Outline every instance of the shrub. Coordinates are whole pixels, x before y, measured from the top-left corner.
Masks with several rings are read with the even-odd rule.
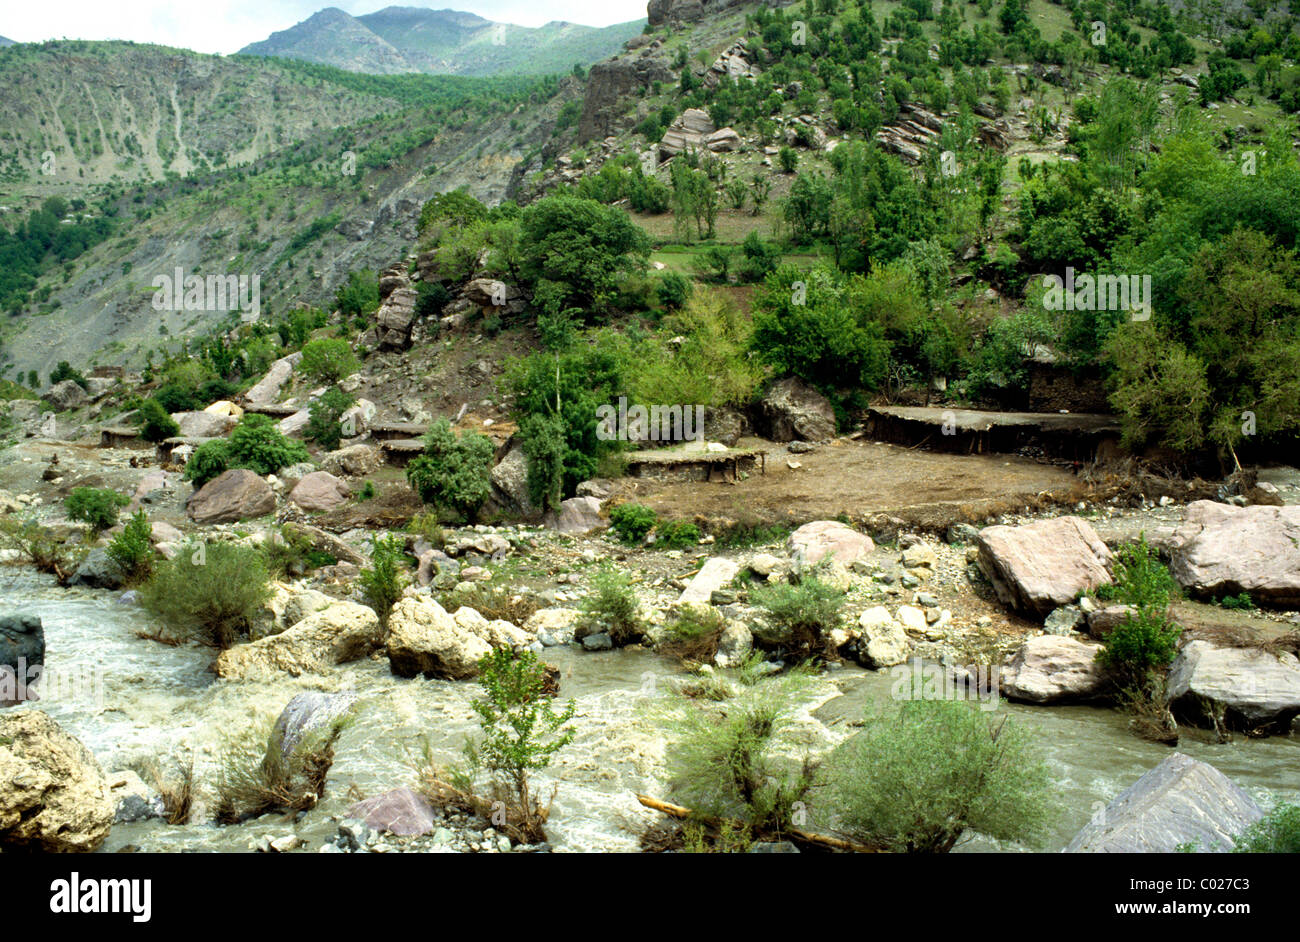
[[[1258,607],[1249,592],[1244,591],[1235,596],[1226,596],[1217,602],[1221,607],[1234,610],[1256,610]]]
[[[491,440],[480,434],[469,431],[457,437],[446,419],[440,419],[426,433],[424,451],[408,465],[406,473],[408,481],[424,502],[441,511],[448,511],[460,518],[473,520],[481,506],[490,494],[490,476],[495,450]]]
[[[318,338],[305,344],[302,349],[302,358],[298,367],[301,373],[312,381],[327,384],[334,384],[356,371],[359,367],[359,363],[349,343],[345,340],[337,338]]]
[[[371,566],[361,570],[358,578],[366,603],[376,611],[382,623],[385,627],[392,608],[401,597],[406,581],[402,574],[404,551],[404,541],[399,537],[392,535],[384,538],[372,538]]]
[[[420,283],[417,289],[417,298],[415,308],[415,313],[417,317],[424,319],[436,317],[440,315],[444,306],[451,300],[451,296],[447,289],[439,282],[434,281]]]
[[[632,544],[642,543],[659,520],[655,511],[643,505],[632,503],[615,506],[610,512],[610,520],[611,526],[623,541]]]
[[[1148,609],[1142,609],[1117,625],[1106,635],[1098,660],[1103,666],[1128,679],[1142,679],[1151,671],[1167,667],[1176,655],[1181,628],[1169,620],[1165,614]]]
[[[665,625],[664,634],[657,647],[659,653],[675,657],[679,659],[711,663],[717,651],[720,637],[726,626],[726,621],[720,612],[710,606],[688,605],[679,609]]]
[[[173,560],[158,560],[151,577],[139,590],[140,605],[186,638],[221,649],[229,647],[248,633],[261,607],[270,595],[269,578],[263,555],[255,549],[231,544],[191,544],[181,550]]]
[[[788,174],[794,172],[798,163],[798,153],[791,147],[787,145],[781,147],[778,153],[778,162],[780,167],[783,172]]]
[[[1142,535],[1137,544],[1126,545],[1117,550],[1112,565],[1115,580],[1113,584],[1101,587],[1097,593],[1100,598],[1117,600],[1136,609],[1135,613],[1113,629],[1104,640],[1098,661],[1125,681],[1144,687],[1149,686],[1151,673],[1167,667],[1176,654],[1181,628],[1171,622],[1167,613],[1170,601],[1179,595],[1179,586]]]
[[[544,825],[549,814],[550,802],[543,803],[531,790],[531,773],[546,768],[556,753],[573,740],[573,730],[566,726],[576,711],[572,700],[558,713],[550,703],[547,669],[532,652],[499,648],[479,660],[479,679],[485,694],[471,703],[479,719],[481,734],[477,740],[466,738],[465,753],[469,767],[453,774],[451,783],[426,759],[420,788],[435,804],[461,803],[485,817],[492,813],[492,821],[515,841],[530,843],[545,840]],[[485,771],[487,795],[479,796],[480,777]],[[504,809],[504,822],[499,824],[496,809]]]
[[[232,460],[229,442],[223,439],[215,439],[198,446],[186,464],[183,474],[184,478],[193,482],[195,488],[200,488],[229,469]]]
[[[246,413],[229,436],[230,467],[251,469],[260,475],[274,474],[284,467],[309,460],[310,455],[302,444],[283,435],[272,418],[262,414]]]
[[[336,292],[335,305],[345,318],[364,316],[376,311],[380,305],[378,280],[373,272],[358,271],[349,273],[348,280]]]
[[[690,299],[693,289],[692,281],[686,276],[678,272],[667,271],[660,279],[656,289],[657,298],[666,310],[675,310],[680,308]]]
[[[273,530],[268,532],[263,540],[261,549],[266,561],[268,571],[273,578],[299,577],[305,574],[311,566],[311,559],[314,549],[311,539],[293,524],[285,524],[277,531]]]
[[[1167,608],[1170,601],[1182,595],[1178,585],[1166,566],[1161,563],[1155,550],[1147,543],[1143,533],[1138,543],[1121,546],[1116,552],[1112,565],[1114,580],[1112,584],[1099,587],[1096,594],[1099,598],[1116,601],[1139,608]]]
[[[71,490],[65,501],[65,510],[71,519],[87,523],[95,536],[117,524],[119,510],[130,503],[130,499],[121,493],[108,489],[79,487]]]
[[[310,417],[303,436],[308,440],[315,442],[328,451],[338,448],[344,433],[341,423],[342,414],[354,403],[354,398],[335,385],[309,404]]]
[[[165,413],[181,412],[194,410],[200,405],[195,389],[173,382],[160,386],[151,397],[151,401],[155,401]]]
[[[584,636],[603,632],[609,635],[615,645],[620,646],[635,642],[641,637],[642,627],[638,601],[628,576],[619,570],[606,568],[595,573],[592,579],[592,591],[587,594],[580,604],[582,616],[579,634]]]
[[[291,753],[286,754],[277,740],[275,732],[264,724],[256,726],[242,737],[227,741],[221,757],[221,765],[216,786],[217,797],[215,816],[218,823],[231,824],[270,813],[295,813],[313,809],[324,794],[327,777],[334,759],[334,743],[351,720],[346,716],[334,719],[322,728],[307,731]]]
[[[126,523],[121,533],[114,537],[105,552],[120,570],[127,585],[134,586],[148,578],[153,568],[154,552],[151,539],[151,526],[144,510],[138,510]]]
[[[783,832],[803,822],[804,800],[817,781],[817,763],[806,755],[801,761],[787,758],[790,744],[781,739],[798,694],[804,687],[804,675],[796,674],[765,680],[726,699],[723,706],[675,698],[669,701],[667,760],[671,795],[691,809],[696,820],[727,819],[738,822],[746,832],[757,832],[768,839],[778,839]]]
[[[70,548],[54,530],[33,520],[6,514],[0,517],[0,544],[17,551],[28,559],[38,571],[55,575],[61,585],[73,574],[86,550]]]
[[[1045,766],[1033,758],[1030,741],[1020,727],[1003,718],[995,722],[971,704],[959,701],[913,699],[887,711],[867,716],[862,732],[836,748],[827,762],[828,790],[842,831],[859,842],[897,852],[947,853],[968,829],[999,839],[1037,845],[1049,816],[1051,783]]]
[[[178,424],[155,398],[149,398],[142,403],[137,414],[141,435],[148,442],[157,443],[179,435],[180,429]]]
[[[697,545],[701,537],[699,529],[694,523],[682,520],[670,520],[661,522],[655,529],[655,546],[668,549],[678,549],[690,547]]]
[[[765,624],[755,628],[755,639],[767,645],[800,654],[834,654],[825,636],[840,623],[845,599],[843,592],[813,575],[806,575],[795,584],[789,583],[755,587],[751,592],[751,603],[760,609]]]
[[[1262,818],[1251,825],[1235,842],[1233,853],[1282,853],[1293,854],[1300,853],[1300,806],[1281,802]]]

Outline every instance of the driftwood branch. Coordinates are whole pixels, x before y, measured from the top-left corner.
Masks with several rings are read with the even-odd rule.
[[[781,832],[796,842],[835,851],[857,853],[879,853],[878,849],[851,841],[792,828]],[[696,817],[713,826],[721,823],[708,818],[696,815],[691,809],[660,800],[646,795],[639,794],[635,796],[642,806],[658,811],[677,819]]]

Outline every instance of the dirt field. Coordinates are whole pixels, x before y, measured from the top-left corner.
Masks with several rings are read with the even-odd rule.
[[[766,475],[755,472],[736,483],[665,483],[643,478],[624,478],[619,481],[618,496],[647,504],[665,516],[686,517],[756,516],[767,522],[802,522],[845,514],[856,520],[887,512],[922,525],[941,526],[954,521],[974,521],[1007,508],[1018,510],[1034,501],[1066,502],[1077,498],[1084,488],[1070,470],[1009,455],[959,456],[872,442],[840,439],[805,454],[790,454],[784,446],[746,438],[737,447],[767,449]]]

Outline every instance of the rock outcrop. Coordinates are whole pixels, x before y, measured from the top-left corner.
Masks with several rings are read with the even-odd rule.
[[[46,714],[36,709],[0,715],[0,846],[52,852],[89,852],[98,849],[108,835],[116,812],[105,775],[90,751]]]
[[[1201,852],[1228,852],[1234,845],[1234,839],[1263,815],[1253,800],[1238,786],[1212,766],[1175,752],[1134,782],[1107,805],[1067,844],[1066,853],[1175,853],[1180,846],[1192,844]]]
[[[708,138],[715,133],[716,127],[706,111],[696,108],[690,108],[682,112],[665,131],[659,143],[659,154],[662,159],[667,159],[689,150],[699,151],[705,149]]]
[[[381,350],[405,350],[411,345],[411,330],[415,317],[416,291],[409,287],[399,287],[392,291],[383,302],[376,314],[376,340]]]
[[[1111,581],[1109,569],[1110,551],[1090,525],[1078,517],[1065,517],[1037,521],[1021,526],[993,526],[982,529],[977,540],[979,568],[991,582],[1000,600],[1010,608],[1044,619],[1054,608],[1071,603],[1082,592],[1087,592]]]
[[[597,138],[603,138],[614,132],[618,119],[622,117],[621,99],[628,94],[649,89],[655,81],[670,83],[677,78],[658,53],[658,47],[653,44],[644,48],[636,55],[628,55],[593,64],[589,71],[578,131],[578,141],[582,143]]]

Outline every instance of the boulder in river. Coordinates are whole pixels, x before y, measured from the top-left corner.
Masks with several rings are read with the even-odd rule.
[[[1087,644],[1068,636],[1041,635],[1028,638],[1002,667],[1000,680],[1001,692],[1009,699],[1041,704],[1065,701],[1090,699],[1100,694],[1104,680],[1103,670],[1095,659],[1101,646]]]
[[[380,644],[378,617],[372,608],[349,601],[337,601],[326,608],[308,615],[283,632],[248,643],[236,645],[220,653],[216,663],[216,672],[220,677],[233,680],[258,675],[273,675],[281,671],[293,676],[325,672],[337,665],[351,662],[367,655]]]
[[[35,698],[29,687],[37,681],[43,668],[45,653],[45,642],[41,618],[35,614],[24,613],[20,614],[0,615],[0,706],[11,705]]]
[[[52,852],[89,852],[98,849],[109,834],[115,811],[106,776],[89,750],[41,710],[26,710],[0,715],[0,846]]]
[[[294,696],[281,712],[274,725],[268,745],[268,758],[282,763],[288,760],[308,736],[325,730],[334,723],[342,720],[353,708],[357,701],[356,695],[350,692],[332,693],[305,691]]]
[[[392,674],[401,677],[426,676],[457,680],[473,678],[478,672],[478,662],[492,650],[488,642],[461,625],[435,599],[408,597],[400,600],[389,614],[387,648]]]
[[[1019,526],[991,526],[981,530],[977,539],[979,568],[991,582],[1000,600],[1010,608],[1041,618],[1060,606],[1073,602],[1078,595],[1110,582],[1110,551],[1091,526],[1079,517],[1064,517],[1042,520]]]
[[[121,568],[107,555],[106,549],[97,547],[88,553],[68,580],[68,585],[113,590],[123,587]]]
[[[1300,661],[1290,652],[1273,652],[1249,647],[1221,647],[1204,640],[1192,640],[1183,645],[1170,670],[1168,680],[1168,696],[1178,713],[1202,722],[1206,719],[1202,704],[1207,701],[1223,709],[1230,725],[1252,730],[1264,726],[1276,726],[1284,731],[1293,717],[1300,716]]]
[[[346,818],[359,820],[372,830],[402,836],[418,836],[434,832],[437,826],[433,808],[425,798],[407,787],[394,789],[353,804],[346,813]]]
[[[1176,528],[1172,537],[1170,571],[1181,586],[1193,595],[1205,596],[1235,595],[1246,591],[1257,601],[1280,606],[1300,604],[1300,506],[1260,506],[1239,507],[1202,499],[1188,504],[1183,524]]]
[[[229,523],[265,515],[275,511],[275,494],[264,479],[250,469],[229,469],[207,483],[192,496],[187,507],[187,513],[196,523],[205,524]]]
[[[1260,809],[1244,791],[1214,767],[1179,753],[1173,753],[1118,795],[1087,824],[1064,849],[1068,853],[1174,853],[1180,846],[1192,844],[1201,852],[1225,852],[1233,849],[1234,839],[1263,815]]]

